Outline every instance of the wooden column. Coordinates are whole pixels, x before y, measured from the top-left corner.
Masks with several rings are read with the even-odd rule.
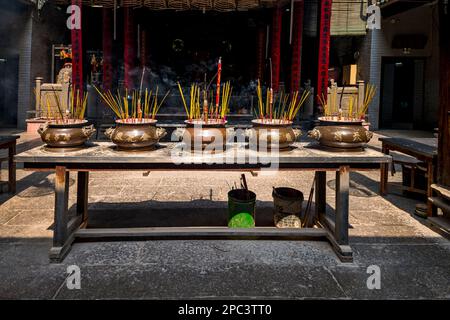
[[[102,11],[103,22],[102,25],[103,30],[102,35],[103,59],[103,89],[110,90],[112,86],[112,80],[113,76],[112,71],[112,27],[113,29],[112,22],[112,13],[111,9],[104,8]]]
[[[331,12],[332,8],[332,0],[321,0],[319,10],[319,26],[318,39],[319,43],[318,50],[319,53],[318,58],[318,73],[316,89],[316,94],[320,96],[324,95],[325,101],[327,98],[327,94],[329,61],[330,39]]]
[[[440,17],[439,21],[440,31],[440,85],[439,122],[438,153],[438,177],[437,182],[445,186],[450,187],[450,40],[450,4],[445,4],[444,1],[440,1]]]
[[[282,9],[278,6],[273,9],[272,26],[272,40],[271,49],[272,71],[272,87],[275,92],[279,91],[280,71],[280,65],[281,43],[282,17]]]
[[[80,90],[80,94],[82,97],[84,87],[83,82],[83,63],[82,32],[82,28],[78,29],[73,28],[71,31],[72,56],[72,83],[73,89]],[[82,0],[72,0],[72,5],[77,5],[80,9],[80,20],[82,20]]]
[[[262,25],[258,27],[257,32],[257,40],[256,61],[256,79],[263,81],[264,74],[265,58],[266,36],[266,30],[265,26]]]
[[[131,89],[135,86],[134,85],[132,75],[132,71],[134,67],[135,51],[135,44],[133,10],[127,7],[124,10],[124,71],[124,83],[126,88]]]
[[[304,0],[299,0],[294,3],[294,16],[292,50],[292,65],[291,76],[290,91],[292,92],[299,91],[301,84],[300,85],[301,77],[301,66],[302,44],[303,26],[304,4]]]

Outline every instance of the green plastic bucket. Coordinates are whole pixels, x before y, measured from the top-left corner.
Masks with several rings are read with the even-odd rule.
[[[235,189],[228,192],[228,227],[233,228],[253,228],[255,225],[255,211],[256,195],[254,192],[243,189]]]

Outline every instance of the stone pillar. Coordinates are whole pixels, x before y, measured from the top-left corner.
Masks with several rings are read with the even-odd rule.
[[[43,79],[42,77],[37,77],[35,80],[35,88],[36,94],[35,105],[36,117],[40,117],[41,113],[41,86]]]
[[[276,7],[273,9],[272,26],[272,40],[271,49],[272,71],[272,87],[275,93],[279,90],[280,73],[280,65],[281,43],[282,17],[282,10],[280,7]]]
[[[386,46],[386,41],[383,35],[382,30],[374,29],[369,31],[371,39],[370,68],[370,74],[369,81],[371,84],[376,86],[377,93],[375,95],[368,109],[367,115],[368,117],[368,121],[372,125],[369,127],[373,130],[377,130],[379,127],[379,119],[380,115],[379,111],[380,103],[380,90],[381,84],[382,62],[382,55],[384,51],[384,47]]]
[[[26,126],[27,111],[31,108],[32,101],[31,98],[31,81],[32,83],[31,74],[32,42],[33,22],[32,13],[30,9],[26,14],[24,23],[21,27],[22,32],[20,38],[18,39],[20,52],[19,59],[18,82],[18,94],[17,127],[23,130]]]
[[[291,77],[290,92],[300,91],[301,71],[302,42],[303,30],[304,0],[299,0],[294,3],[294,12],[293,16],[294,18],[293,31],[292,54],[292,64]]]

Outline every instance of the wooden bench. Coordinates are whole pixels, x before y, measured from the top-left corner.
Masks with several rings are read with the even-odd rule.
[[[378,138],[382,143],[382,152],[388,155],[392,151],[397,151],[413,157],[421,161],[426,163],[427,189],[427,197],[431,197],[432,192],[431,190],[431,186],[434,182],[437,158],[437,147],[415,141],[411,139],[399,138],[384,138]],[[381,194],[387,194],[388,172],[388,164],[381,164],[380,191]],[[431,202],[428,200],[427,207],[427,212],[428,216],[432,216],[432,209]]]
[[[437,184],[432,184],[431,187],[432,193],[430,198],[429,196],[429,201],[432,207],[432,216],[427,219],[430,221],[430,226],[445,237],[450,238],[450,189],[449,187]],[[438,209],[441,209],[442,215],[438,214]]]

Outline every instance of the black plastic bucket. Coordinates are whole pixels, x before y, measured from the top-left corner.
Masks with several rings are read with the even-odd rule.
[[[274,188],[272,194],[274,201],[274,222],[276,227],[283,228],[301,228],[301,219],[302,205],[304,198],[303,193],[298,190],[292,188],[284,187]]]

